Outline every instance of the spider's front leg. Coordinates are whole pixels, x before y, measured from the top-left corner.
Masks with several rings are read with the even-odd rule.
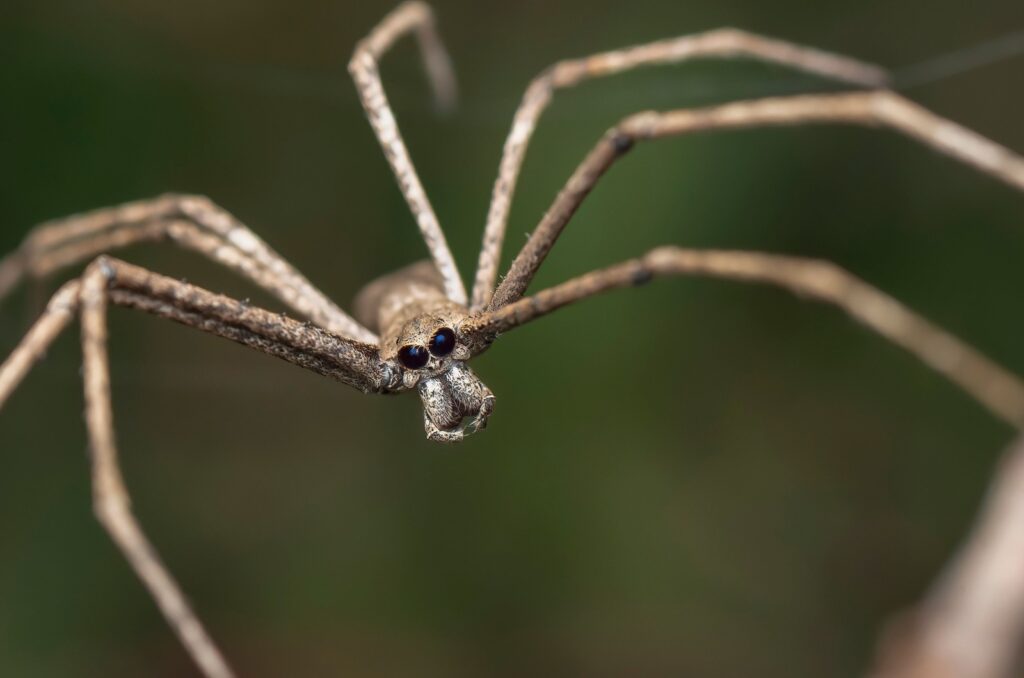
[[[471,317],[461,328],[469,337],[492,337],[578,301],[615,289],[643,285],[657,277],[682,276],[706,277],[777,286],[803,297],[807,297],[835,305],[853,318],[892,343],[903,348],[963,390],[992,413],[1018,429],[1024,430],[1024,381],[958,338],[927,320],[896,300],[829,261],[758,252],[719,250],[700,250],[666,246],[654,249],[641,257],[596,270],[490,311]]]
[[[705,108],[642,112],[629,116],[610,129],[579,164],[513,261],[506,276],[494,291],[487,309],[494,311],[521,298],[563,230],[602,176],[638,142],[717,130],[821,124],[840,124],[888,128],[912,138],[933,149],[995,178],[1020,191],[1024,191],[1024,157],[974,132],[936,114],[891,91],[877,90],[840,94],[802,95],[739,101]]]
[[[130,499],[118,461],[110,393],[106,314],[108,302],[145,311],[233,340],[368,392],[404,391],[402,368],[390,361],[382,360],[376,346],[341,337],[309,323],[303,323],[107,257],[100,257],[88,267],[82,277],[65,284],[53,297],[45,312],[0,369],[0,407],[77,311],[81,318],[86,414],[92,469],[94,511],[97,517],[140,578],[186,649],[206,678],[231,678],[232,672],[146,536],[131,509]]]
[[[0,301],[25,277],[40,280],[65,267],[82,262],[115,249],[143,242],[169,240],[186,249],[190,249],[240,274],[276,297],[294,311],[337,334],[370,343],[376,342],[376,336],[349,316],[244,224],[207,198],[201,196],[170,194],[153,199],[137,201],[62,218],[39,225],[27,235],[18,250],[0,260]]]
[[[472,311],[483,310],[490,301],[496,279],[512,199],[528,145],[541,116],[559,90],[573,87],[587,81],[649,66],[675,64],[702,58],[732,59],[747,58],[782,66],[846,84],[871,88],[884,87],[889,79],[885,70],[872,64],[814,48],[732,28],[722,28],[700,33],[671,38],[557,62],[537,76],[526,89],[505,142],[488,212],[472,295]]]

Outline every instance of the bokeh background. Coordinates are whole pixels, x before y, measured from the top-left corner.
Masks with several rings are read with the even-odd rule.
[[[875,639],[886,621],[917,599],[963,536],[1010,430],[936,375],[831,309],[769,289],[681,279],[608,295],[509,334],[473,365],[499,398],[487,433],[445,449],[424,440],[417,397],[372,398],[216,338],[116,308],[112,314],[113,385],[119,442],[137,513],[242,676],[854,676],[870,665]],[[347,304],[363,283],[426,254],[344,71],[352,46],[393,4],[376,2],[248,0],[6,0],[0,10],[0,250],[11,251],[33,224],[49,218],[172,190],[205,193],[240,217],[333,297]],[[825,127],[716,134],[642,146],[610,174],[578,214],[542,271],[536,288],[666,243],[765,250],[833,259],[1023,373],[1024,196],[890,133]],[[909,2],[592,0],[492,2],[437,0],[436,11],[460,78],[463,101],[454,115],[435,116],[412,42],[403,42],[383,63],[385,82],[413,155],[467,279],[476,254],[500,147],[525,83],[555,59],[730,24],[892,65],[908,85],[921,72],[907,67],[1024,28],[1019,0]],[[76,334],[64,336],[0,415],[0,676],[191,676],[194,671],[137,580],[91,517]],[[830,87],[822,82],[752,63],[703,63],[621,76],[560,95],[536,134],[510,220],[511,247],[521,243],[573,167],[602,131],[628,112]],[[1018,58],[907,89],[912,98],[1017,150],[1024,150],[1024,61]],[[128,260],[278,308],[248,285],[191,254],[155,244],[119,253]],[[24,288],[0,307],[0,347],[12,349],[44,296]]]

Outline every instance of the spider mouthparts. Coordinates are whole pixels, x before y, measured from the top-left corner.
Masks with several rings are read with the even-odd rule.
[[[455,442],[486,427],[487,420],[493,410],[494,396],[478,377],[462,361],[453,361],[450,367],[441,374],[421,381],[418,388],[424,409],[425,427],[429,438],[446,442]]]

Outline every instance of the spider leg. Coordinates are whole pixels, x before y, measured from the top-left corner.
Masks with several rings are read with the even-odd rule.
[[[415,31],[436,97],[442,106],[452,104],[455,96],[455,82],[449,58],[437,33],[431,8],[424,2],[413,0],[402,4],[386,16],[356,47],[348,66],[369,121],[389,163],[435,263],[443,278],[446,295],[455,302],[465,305],[467,296],[455,262],[435,213],[418,176],[403,140],[381,82],[378,67],[379,58],[404,34]]]
[[[202,196],[166,195],[155,199],[140,201],[72,216],[42,224],[29,233],[19,250],[0,261],[0,300],[25,276],[38,280],[64,267],[84,261],[108,251],[140,242],[168,239],[185,248],[194,250],[242,275],[280,300],[298,313],[337,334],[374,344],[377,336],[350,317],[248,228],[227,212]]]
[[[951,334],[930,322],[896,300],[828,261],[745,251],[697,250],[669,246],[651,250],[644,256],[591,272],[491,311],[473,316],[462,324],[459,331],[470,336],[489,338],[568,305],[609,290],[643,284],[655,277],[672,276],[700,276],[779,286],[795,294],[832,304],[889,341],[903,348],[966,392],[995,415],[1015,427],[1024,429],[1024,383],[1016,376]]]
[[[865,92],[781,97],[736,102],[700,109],[683,109],[665,112],[644,112],[627,117],[605,134],[575,170],[510,266],[509,272],[495,291],[488,307],[491,311],[520,299],[566,224],[603,174],[638,141],[674,136],[700,131],[768,126],[788,126],[826,123],[886,127],[911,137],[936,150],[1024,191],[1024,158],[976,133],[939,116],[890,91],[877,90]]]
[[[52,298],[44,313],[0,369],[0,407],[77,311],[82,323],[83,374],[96,516],[141,579],[182,644],[207,678],[227,678],[233,674],[131,512],[130,501],[119,465],[115,441],[110,394],[106,315],[108,303],[140,309],[238,342],[369,392],[397,391],[403,389],[400,371],[380,359],[376,347],[332,334],[310,323],[302,323],[105,256],[91,263],[81,278],[66,283]]]
[[[82,280],[80,296],[85,398],[85,414],[90,442],[94,511],[97,518],[151,594],[166,619],[197,665],[208,678],[229,678],[233,673],[187,601],[180,587],[162,562],[131,511],[130,499],[119,464],[115,441],[110,391],[106,317],[107,293],[107,276],[101,267],[91,267]]]
[[[43,313],[5,362],[0,367],[0,409],[27,374],[33,365],[44,357],[46,351],[52,343],[73,319],[78,310],[78,301],[81,284],[79,278],[64,284],[52,297]]]
[[[557,90],[570,88],[588,80],[604,77],[647,66],[675,64],[699,58],[749,58],[784,66],[841,82],[872,88],[885,86],[888,76],[882,68],[844,56],[731,28],[715,30],[668,39],[558,62],[544,71],[531,81],[514,116],[512,126],[504,144],[498,175],[493,188],[472,294],[472,310],[482,310],[490,300],[496,279],[511,202],[526,151],[539,119]]]

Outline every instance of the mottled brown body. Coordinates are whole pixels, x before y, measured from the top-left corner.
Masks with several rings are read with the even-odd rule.
[[[455,333],[456,343],[450,354],[442,357],[431,354],[423,368],[403,371],[404,388],[417,388],[424,408],[424,425],[429,439],[445,442],[456,442],[466,435],[483,429],[493,408],[494,396],[465,362],[486,348],[479,332],[467,333],[462,329],[470,313],[465,306],[447,298],[442,277],[432,262],[424,260],[381,277],[367,285],[356,297],[354,306],[357,319],[379,335],[378,351],[382,361],[396,362],[401,347],[427,347],[437,331],[448,328]],[[472,419],[463,429],[457,428],[466,417]]]
[[[431,318],[441,322],[448,321],[451,328],[460,323],[468,315],[465,306],[452,301],[446,297],[441,277],[430,261],[423,260],[376,279],[361,290],[354,300],[354,314],[360,322],[378,334],[381,356],[388,360],[394,358],[400,346],[410,342],[406,339],[421,338],[423,344],[429,336],[419,338],[419,331],[424,333],[431,324]]]

